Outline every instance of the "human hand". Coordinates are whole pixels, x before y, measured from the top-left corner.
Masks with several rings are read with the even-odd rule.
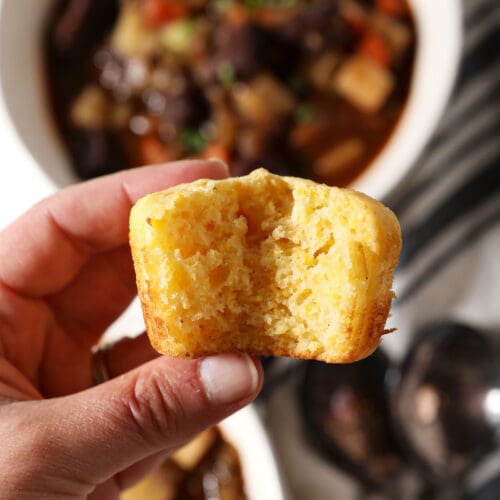
[[[257,394],[262,378],[260,364],[246,355],[225,355],[190,361],[158,357],[144,335],[117,344],[107,353],[108,369],[113,379],[93,388],[91,350],[107,327],[120,315],[136,294],[135,280],[128,242],[128,218],[131,205],[144,194],[203,177],[225,178],[228,170],[219,162],[187,161],[174,164],[132,170],[73,186],[41,202],[0,233],[0,453],[0,486],[2,499],[67,498],[113,499],[190,438],[250,402]]]

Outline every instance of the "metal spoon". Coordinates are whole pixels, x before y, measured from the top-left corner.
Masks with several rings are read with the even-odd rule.
[[[404,445],[406,452],[434,487],[428,498],[453,499],[465,498],[467,473],[487,454],[496,447],[495,430],[495,420],[500,414],[500,380],[498,368],[499,363],[493,347],[487,338],[468,326],[454,323],[447,323],[426,328],[417,338],[402,366],[399,380],[392,389],[391,402],[392,417],[398,437]]]
[[[389,367],[389,361],[380,349],[367,359],[350,365],[330,365],[313,361],[307,364],[303,381],[300,390],[300,406],[305,426],[305,433],[311,445],[325,457],[362,482],[370,490],[384,491],[388,497],[403,498],[399,495],[387,493],[394,489],[398,477],[404,468],[400,453],[389,421],[389,404],[385,381]]]

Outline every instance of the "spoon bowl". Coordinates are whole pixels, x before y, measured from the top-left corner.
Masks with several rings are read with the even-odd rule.
[[[500,415],[500,381],[494,349],[488,338],[468,326],[455,323],[447,323],[426,328],[417,337],[402,366],[398,384],[391,391],[391,407],[392,417],[398,436],[410,458],[429,481],[442,491],[464,491],[463,478],[479,460],[496,447],[495,415]]]
[[[352,475],[369,489],[386,491],[403,469],[398,447],[391,428],[389,417],[389,404],[385,381],[389,368],[389,359],[379,350],[367,359],[350,365],[332,365],[316,362],[309,362],[306,367],[305,374],[300,390],[301,408],[306,435],[311,445],[324,457]]]

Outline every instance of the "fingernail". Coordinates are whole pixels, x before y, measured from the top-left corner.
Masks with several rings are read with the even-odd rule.
[[[249,355],[245,354],[240,355],[228,354],[223,355],[207,357],[200,363],[200,378],[206,393],[208,399],[215,405],[222,405],[236,402],[254,393],[257,389],[259,378],[257,368]]]
[[[230,172],[228,164],[223,160],[217,157],[213,157],[208,159],[209,162],[218,165],[224,169],[229,176]]]

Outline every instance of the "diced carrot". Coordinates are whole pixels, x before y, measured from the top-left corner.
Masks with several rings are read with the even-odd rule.
[[[368,32],[363,38],[358,48],[359,53],[371,59],[379,64],[383,67],[389,66],[391,59],[390,49],[384,39],[379,34],[372,32]]]
[[[365,152],[366,148],[366,144],[360,138],[354,137],[342,141],[321,154],[313,164],[313,171],[318,175],[324,178],[331,178],[336,175],[340,175],[344,173],[347,168],[352,167],[353,163],[360,160]]]
[[[407,8],[403,0],[377,0],[377,8],[382,11],[392,16],[401,16],[407,12]]]
[[[342,5],[341,10],[341,14],[346,24],[351,31],[358,35],[362,34],[367,28],[368,24],[368,15],[364,8],[356,3],[352,2],[348,2]]]
[[[145,165],[162,163],[173,160],[167,149],[166,145],[155,135],[136,136],[138,154],[140,163]]]
[[[225,147],[218,143],[211,143],[205,148],[202,155],[204,159],[218,158],[228,163],[230,162],[230,156],[229,152]]]
[[[261,7],[257,13],[257,17],[258,21],[264,25],[269,26],[278,26],[283,24],[289,19],[289,14],[286,9],[282,8],[270,7]]]
[[[247,22],[249,18],[249,14],[247,9],[241,4],[235,3],[228,10],[226,16],[229,24],[236,26],[242,26]]]
[[[187,16],[189,12],[189,9],[187,5],[184,1],[172,0],[143,0],[141,7],[143,15],[147,23],[153,26],[160,26],[167,23]]]
[[[292,130],[289,137],[292,145],[299,149],[311,147],[316,142],[325,134],[325,127],[323,122],[308,121],[298,123]]]

